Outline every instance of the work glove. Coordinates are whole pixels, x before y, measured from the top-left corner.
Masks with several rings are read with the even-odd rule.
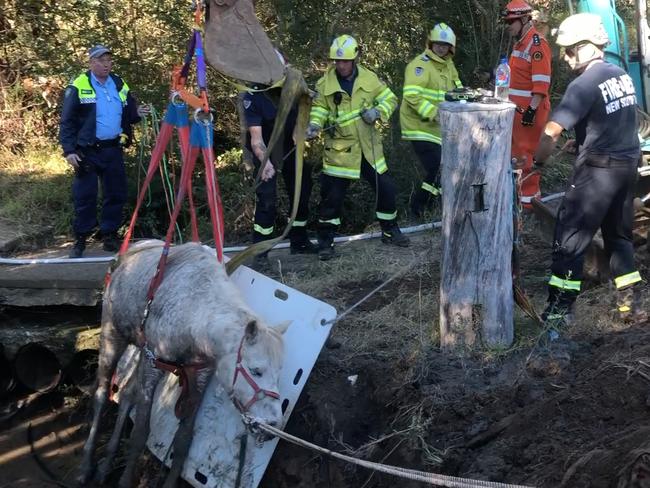
[[[380,114],[378,109],[376,108],[369,108],[371,109],[366,109],[361,112],[361,117],[365,123],[372,125],[377,120],[380,118]]]
[[[321,130],[320,126],[310,123],[307,128],[305,136],[307,140],[311,140],[317,137],[318,137],[319,134]]]
[[[521,124],[525,126],[532,126],[534,123],[534,121],[537,109],[535,109],[530,106],[528,106],[528,108],[523,112]]]

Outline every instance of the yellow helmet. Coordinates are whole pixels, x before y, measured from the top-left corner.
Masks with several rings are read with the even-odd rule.
[[[358,42],[351,36],[346,34],[335,38],[330,48],[329,58],[333,60],[353,60],[357,58],[359,51]]]
[[[430,32],[428,37],[429,41],[434,42],[445,43],[450,45],[452,54],[454,53],[456,45],[456,36],[452,28],[445,23],[437,23]]]

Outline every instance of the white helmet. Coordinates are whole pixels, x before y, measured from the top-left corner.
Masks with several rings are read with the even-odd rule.
[[[609,43],[609,39],[600,16],[592,13],[579,13],[568,17],[561,23],[558,29],[556,42],[559,46],[568,47],[584,42],[590,43],[600,47],[605,46]]]

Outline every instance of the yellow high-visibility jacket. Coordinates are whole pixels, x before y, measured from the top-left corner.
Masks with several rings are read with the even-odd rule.
[[[365,123],[361,118],[361,113],[364,109],[377,108],[382,122],[387,122],[398,104],[398,99],[386,84],[380,80],[375,73],[357,64],[358,73],[350,97],[341,87],[337,78],[335,68],[331,67],[316,85],[317,94],[313,102],[310,114],[310,122],[324,129],[324,141],[323,172],[328,175],[351,179],[359,179],[362,156],[381,174],[388,170],[383,153],[381,135],[375,126]]]
[[[463,88],[451,56],[444,59],[439,57],[428,48],[423,53],[419,55],[408,64],[405,71],[405,79],[403,93],[403,102],[400,108],[400,121],[402,138],[406,140],[414,140],[441,143],[441,133],[439,123],[434,119],[437,114],[439,104],[444,101],[445,93],[456,88]]]

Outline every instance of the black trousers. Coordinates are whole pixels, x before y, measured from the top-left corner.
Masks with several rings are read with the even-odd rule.
[[[441,145],[432,142],[422,141],[411,141],[414,150],[422,166],[425,171],[425,175],[421,189],[433,195],[439,194],[430,189],[440,190],[440,174],[441,152]]]
[[[277,210],[277,180],[278,172],[268,181],[260,180],[259,185],[256,189],[256,203],[254,221],[253,241],[257,242],[272,238]],[[301,194],[298,206],[296,218],[290,234],[290,239],[295,235],[302,234],[306,235],[306,225],[309,214],[309,202],[312,186],[311,165],[304,164],[301,182]],[[295,167],[295,157],[287,157],[282,166],[281,173],[285,184],[289,201],[289,215],[292,210],[294,185],[296,180]],[[258,159],[254,158],[256,173],[260,170],[261,164]]]
[[[335,229],[339,226],[344,199],[348,188],[353,180],[329,175],[322,173],[321,178],[321,200],[319,214],[319,229]],[[360,171],[362,176],[371,186],[377,195],[377,205],[376,214],[380,224],[384,225],[388,222],[393,223],[396,218],[396,186],[388,171],[379,175],[364,157],[362,159]]]
[[[620,277],[635,272],[634,253],[632,235],[634,213],[633,206],[633,191],[638,176],[636,160],[610,160],[593,163],[588,161],[575,168],[559,211],[555,229],[553,259],[551,270],[554,275],[563,280],[582,281],[584,255],[596,232],[600,227],[606,251],[610,260],[610,267],[614,277]]]

